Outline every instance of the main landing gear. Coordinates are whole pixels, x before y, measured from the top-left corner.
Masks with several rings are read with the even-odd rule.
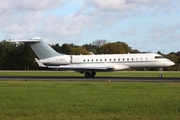
[[[92,71],[89,71],[85,72],[84,76],[85,74],[85,77],[95,77],[96,73],[97,72]]]
[[[162,72],[163,68],[159,68],[159,78],[162,78],[163,77]]]

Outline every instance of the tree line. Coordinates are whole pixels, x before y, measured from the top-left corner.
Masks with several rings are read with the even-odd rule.
[[[28,44],[24,43],[14,43],[6,42],[4,39],[1,43],[0,41],[0,70],[33,70],[42,69],[44,68],[39,68],[37,64],[34,59],[35,58],[37,57]],[[69,55],[80,55],[80,54],[84,55],[91,54],[91,52],[94,54],[117,54],[136,53],[140,53],[140,51],[138,50],[133,49],[127,44],[123,42],[119,42],[121,41],[110,43],[112,42],[107,42],[107,41],[103,39],[104,40],[96,40],[89,44],[85,44],[81,46],[73,44],[69,44],[65,43],[60,46],[58,43],[54,45],[50,45],[53,49],[60,53],[66,54]],[[170,53],[166,55],[162,54],[159,50],[158,53],[159,54],[160,54],[176,63],[176,65],[171,67],[165,68],[165,70],[180,70],[180,52],[175,53],[173,52]]]

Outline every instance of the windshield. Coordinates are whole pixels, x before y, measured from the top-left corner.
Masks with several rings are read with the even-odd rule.
[[[155,59],[164,58],[163,56],[155,56]]]

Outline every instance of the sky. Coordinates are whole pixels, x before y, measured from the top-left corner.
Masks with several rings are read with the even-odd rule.
[[[58,43],[61,45],[65,43],[79,45],[89,44],[96,40],[104,39],[109,42],[115,42],[119,41],[127,43],[133,49],[137,49],[142,52],[149,51],[155,53],[159,51],[165,54],[172,52],[176,52],[180,51],[180,0],[0,0],[0,41],[7,39],[29,39],[35,37],[40,37],[44,41],[50,44],[54,44]]]

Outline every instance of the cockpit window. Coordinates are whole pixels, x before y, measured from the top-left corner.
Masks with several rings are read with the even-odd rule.
[[[163,56],[155,56],[155,59],[165,58]]]

